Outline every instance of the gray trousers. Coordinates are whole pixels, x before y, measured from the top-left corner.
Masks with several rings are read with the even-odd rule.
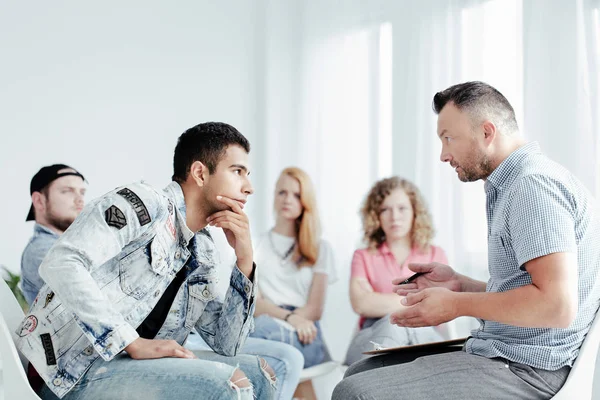
[[[497,358],[491,359],[466,353],[458,346],[443,349],[436,354],[418,353],[389,353],[368,358],[351,365],[346,372],[344,379],[337,385],[333,393],[332,400],[372,400],[405,399],[420,400],[437,399],[551,399],[565,382],[571,367],[564,367],[556,371],[543,370]]]

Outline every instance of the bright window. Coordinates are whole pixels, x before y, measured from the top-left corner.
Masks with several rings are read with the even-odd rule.
[[[462,81],[480,80],[490,84],[499,90],[509,101],[515,110],[519,127],[523,126],[523,90],[522,29],[521,0],[491,0],[472,7],[462,10],[462,26],[461,30],[462,44],[461,62],[462,68]],[[468,258],[479,265],[487,265],[487,223],[485,207],[485,197],[483,182],[479,182],[461,185],[459,194],[460,212],[464,216],[461,235],[465,239],[464,248]]]

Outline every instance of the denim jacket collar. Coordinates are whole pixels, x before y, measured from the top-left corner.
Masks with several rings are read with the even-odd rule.
[[[165,193],[173,203],[176,209],[182,217],[178,218],[176,222],[178,229],[177,229],[181,236],[182,241],[184,242],[185,246],[189,246],[190,240],[194,237],[194,233],[190,230],[186,223],[186,206],[183,191],[179,183],[173,181],[163,189]]]

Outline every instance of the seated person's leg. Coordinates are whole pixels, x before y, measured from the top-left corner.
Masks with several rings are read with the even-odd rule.
[[[436,354],[461,351],[461,346],[447,346],[449,347],[440,348],[433,350],[408,351],[404,352],[388,353],[367,357],[350,365],[344,374],[344,378],[366,371],[378,368],[400,364],[409,363],[421,357]]]
[[[250,337],[281,342],[289,344],[300,350],[304,358],[304,369],[318,364],[323,361],[325,354],[324,344],[319,322],[314,322],[317,329],[317,335],[313,342],[308,344],[301,343],[296,332],[287,328],[283,325],[279,323],[272,317],[265,315],[255,317],[255,331],[250,334]]]
[[[97,400],[122,399],[198,399],[201,392],[203,399],[239,399],[238,392],[243,399],[254,400],[253,384],[246,379],[244,371],[231,365],[199,359],[169,358],[138,360],[131,359],[127,354],[121,354],[109,362],[98,359],[75,387],[63,397],[63,400],[76,400],[93,399]],[[45,385],[39,394],[42,399],[58,399]]]
[[[250,354],[262,357],[273,370],[277,381],[274,399],[291,399],[295,389],[299,381],[300,374],[303,368],[304,360],[302,353],[292,346],[287,344],[263,339],[248,337],[244,345],[239,352],[242,354]],[[192,332],[185,343],[185,347],[193,351],[212,351],[199,334]]]
[[[304,363],[304,358],[301,352],[292,346],[284,343],[262,339],[249,337],[240,351],[245,354],[252,354],[264,358],[273,369],[277,378],[277,387],[275,395],[275,399],[292,399],[294,391],[299,382],[300,376]]]
[[[247,354],[239,354],[233,357],[224,356],[211,351],[194,351],[194,353],[199,359],[209,361],[220,363],[239,368],[246,376],[249,380],[254,391],[255,398],[260,399],[272,399],[275,391],[276,377],[272,368],[260,357]]]
[[[535,370],[519,364],[509,363],[500,358],[491,359],[466,353],[461,351],[432,355],[419,358],[413,362],[365,371],[345,378],[335,387],[332,400],[373,399],[383,400],[392,399],[409,399],[413,400],[440,399],[550,399],[561,387],[569,372],[568,366],[564,370],[554,371]]]

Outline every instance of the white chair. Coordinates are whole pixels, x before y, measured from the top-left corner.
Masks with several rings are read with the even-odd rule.
[[[313,379],[323,377],[329,374],[341,365],[334,361],[326,361],[322,363],[305,369],[301,372],[299,384],[294,395],[294,399],[315,400],[321,398],[317,394],[313,385]],[[318,388],[321,392],[323,388]]]
[[[0,358],[2,361],[2,386],[5,400],[17,399],[20,400],[41,400],[30,386],[25,372],[28,364],[27,360],[19,353],[14,344],[15,331],[24,317],[24,313],[10,289],[4,280],[0,278]]]
[[[326,375],[330,373],[340,366],[339,362],[332,361],[332,360],[327,347],[325,344],[325,354],[324,361],[321,363],[308,368],[304,368],[301,373],[298,387],[293,398],[312,399],[316,399],[317,397],[312,382],[313,379]]]
[[[334,361],[326,361],[326,362],[307,368],[303,369],[300,376],[300,383],[302,383],[327,374],[331,372],[336,369],[340,365]]]
[[[594,375],[596,363],[600,342],[600,314],[597,313],[595,318],[583,342],[578,356],[564,385],[553,398],[555,400],[570,400],[574,399],[581,400],[592,400],[592,393],[594,381]]]

